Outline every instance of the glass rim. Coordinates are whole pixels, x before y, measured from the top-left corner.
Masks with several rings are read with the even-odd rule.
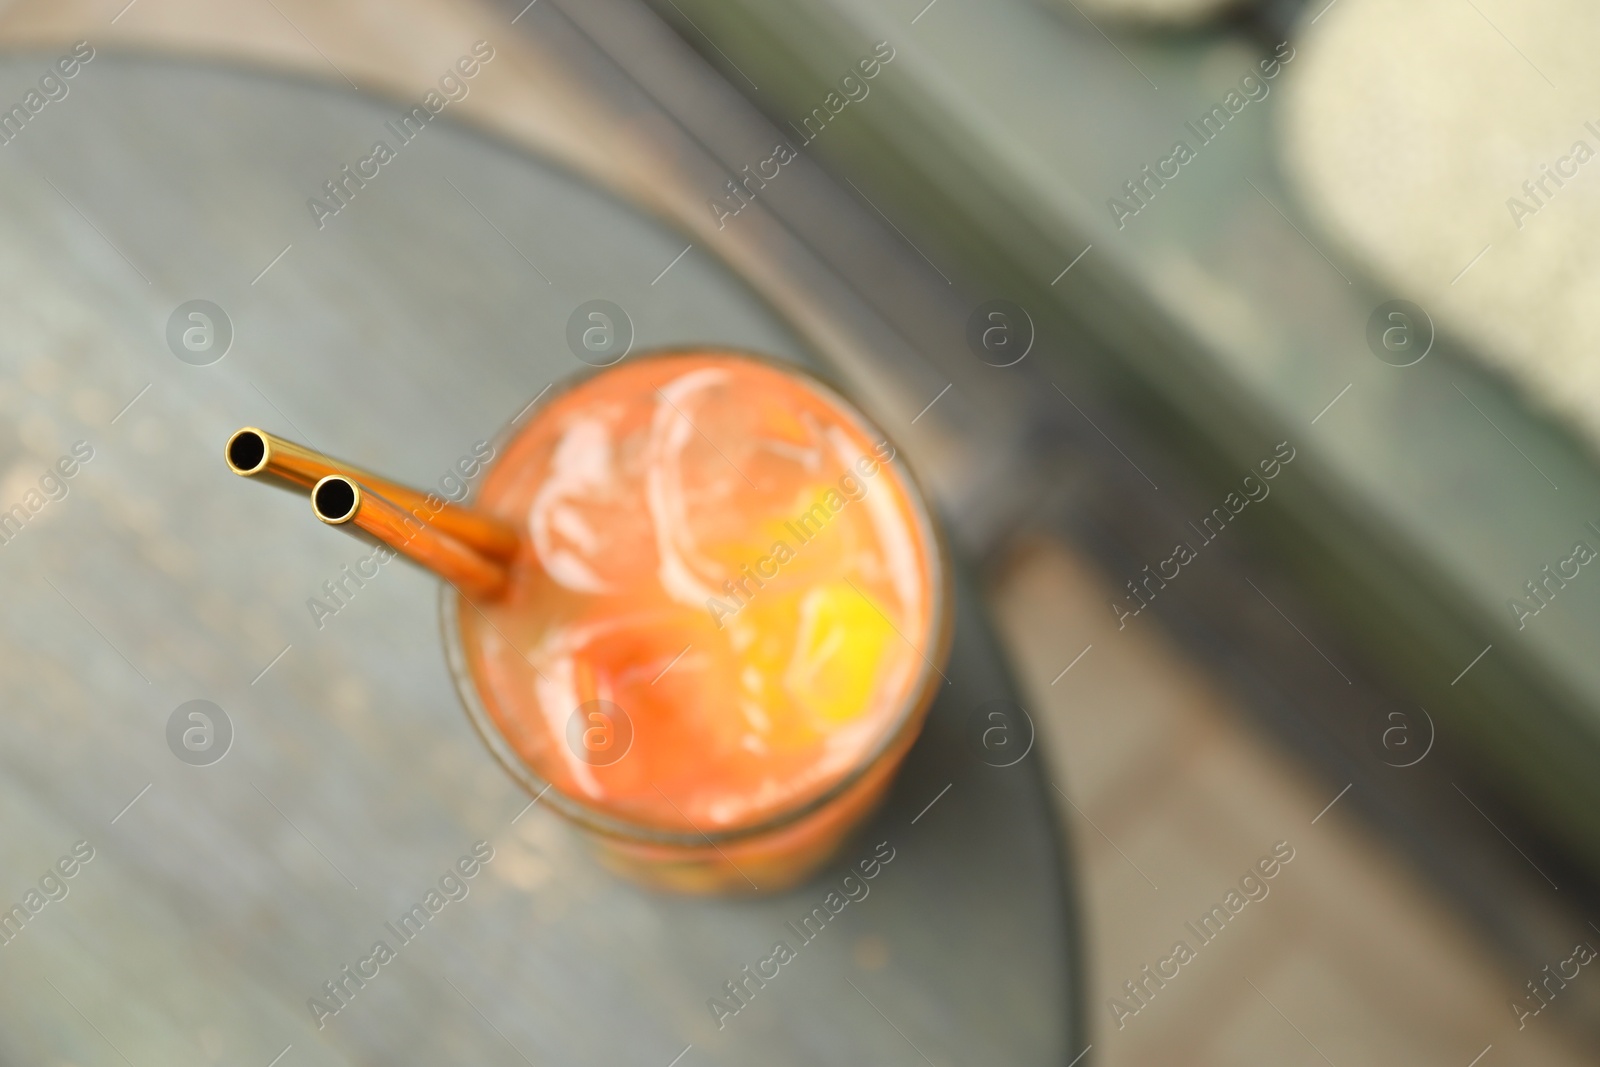
[[[918,650],[922,665],[890,724],[851,768],[825,789],[801,803],[782,808],[750,824],[707,831],[670,829],[637,822],[567,793],[540,774],[515,752],[484,704],[463,645],[457,613],[470,602],[448,583],[441,583],[439,606],[447,661],[458,696],[476,732],[502,767],[537,800],[545,799],[566,818],[593,832],[641,844],[700,849],[757,837],[793,826],[847,793],[920,726],[934,692],[934,679],[944,677],[938,662],[946,659],[953,634],[951,559],[942,531],[932,515],[921,483],[897,444],[834,384],[810,368],[765,354],[727,347],[682,345],[635,352],[634,361],[698,355],[732,358],[766,366],[798,378],[866,430],[887,441],[904,462],[899,472],[924,549],[930,554],[930,600],[925,650]],[[492,441],[498,451],[556,399],[624,361],[580,371],[556,383],[498,431]],[[471,505],[480,485],[473,485],[461,504]]]

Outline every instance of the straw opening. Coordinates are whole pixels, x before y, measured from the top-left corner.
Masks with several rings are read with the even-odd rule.
[[[230,466],[236,473],[248,475],[258,472],[265,464],[267,456],[267,445],[263,436],[257,431],[248,428],[238,431],[228,442],[226,456]]]
[[[313,508],[318,518],[326,523],[337,524],[349,521],[355,514],[359,498],[359,494],[355,484],[348,479],[337,475],[331,475],[318,482],[312,493]]]

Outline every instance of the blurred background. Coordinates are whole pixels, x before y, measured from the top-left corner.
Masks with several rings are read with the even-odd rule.
[[[100,850],[63,899],[0,949],[0,1057],[20,1063],[284,1062],[844,1062],[1581,1064],[1600,1050],[1600,778],[1600,367],[1593,351],[1600,138],[1593,63],[1600,13],[1564,0],[483,0],[14,1],[0,10],[0,103],[25,107],[0,144],[0,509],[22,501],[81,439],[94,458],[0,547],[9,732],[0,779],[1,899],[16,900],[80,837]],[[231,428],[254,421],[424,485],[579,362],[565,338],[573,309],[599,298],[623,309],[638,347],[709,340],[819,364],[900,441],[935,500],[997,636],[957,637],[971,704],[1008,692],[1038,735],[1026,786],[972,785],[926,753],[890,806],[904,829],[946,780],[957,824],[905,852],[907,885],[761,1008],[736,1040],[708,1026],[702,1002],[762,949],[778,921],[748,905],[664,902],[612,884],[486,760],[448,694],[427,578],[408,572],[313,631],[301,602],[356,551],[258,490],[230,483],[216,453]],[[326,1033],[301,1006],[391,912],[482,835],[504,855],[448,945]],[[329,218],[307,205],[479,40],[495,53],[467,92]],[[200,696],[229,709],[239,739],[226,782],[174,761],[161,732],[174,706]],[[1166,984],[1145,975],[1280,842],[1295,858]],[[196,299],[229,322],[220,357],[189,360],[168,343],[168,319]],[[67,55],[80,65],[37,109],[23,101]]]

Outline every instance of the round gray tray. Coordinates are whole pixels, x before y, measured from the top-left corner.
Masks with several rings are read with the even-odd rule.
[[[228,475],[219,450],[232,428],[256,423],[419,485],[433,484],[549,384],[581,368],[566,342],[568,316],[585,300],[609,299],[628,311],[638,347],[708,341],[807,359],[790,333],[706,252],[569,175],[452,125],[446,108],[319,229],[306,201],[393,132],[403,105],[266,76],[100,54],[0,152],[0,510],[25,500],[48,466],[86,440],[94,456],[0,548],[0,682],[8,729],[0,753],[0,909],[21,902],[55,860],[86,840],[95,854],[0,950],[0,1062],[306,1063],[1067,1064],[1084,1047],[1069,882],[1037,750],[1002,768],[1029,738],[1024,718],[988,719],[989,702],[1015,698],[970,586],[963,583],[950,679],[884,810],[820,878],[783,897],[733,901],[655,896],[606,875],[559,820],[516,789],[476,738],[450,689],[429,576],[392,562],[318,625],[306,603],[368,549],[314,521],[305,502]],[[168,316],[194,298],[220,305],[234,330],[227,356],[206,367],[179,361],[166,342]],[[220,762],[190,766],[168,749],[168,717],[193,698],[220,705],[235,735]],[[481,839],[495,858],[407,944],[387,930]],[[895,858],[809,943],[790,930],[882,844]],[[307,1002],[382,939],[397,953],[320,1028]],[[782,940],[796,956],[720,1028],[707,1003]],[[0,61],[0,100],[21,100],[54,56],[28,55]]]

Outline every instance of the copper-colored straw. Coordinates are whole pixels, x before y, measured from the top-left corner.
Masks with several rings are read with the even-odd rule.
[[[330,475],[341,474],[395,505],[402,513],[451,537],[491,560],[509,562],[519,549],[519,537],[512,527],[498,518],[444,501],[441,497],[404,486],[253,427],[243,427],[230,437],[225,448],[225,459],[231,471],[242,476],[270,475],[308,490]]]
[[[504,565],[488,558],[434,526],[425,525],[388,500],[341,474],[332,474],[317,481],[311,491],[312,511],[321,522],[337,526],[349,523],[429,569],[473,599],[491,599],[503,592],[509,577]]]

